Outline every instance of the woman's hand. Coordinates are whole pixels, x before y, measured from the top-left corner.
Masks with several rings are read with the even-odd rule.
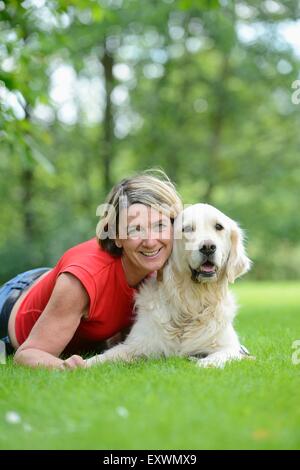
[[[84,359],[81,356],[77,355],[72,355],[67,359],[63,361],[59,368],[64,370],[69,369],[84,368],[86,367],[86,363]]]
[[[58,278],[48,303],[43,312],[37,320],[25,342],[18,349],[14,357],[14,363],[34,367],[39,366],[69,369],[84,366],[84,360],[79,356],[74,355],[63,362],[59,357],[60,355],[71,340],[79,325],[84,312],[88,310],[89,300],[87,292],[79,280],[69,273],[62,273]]]

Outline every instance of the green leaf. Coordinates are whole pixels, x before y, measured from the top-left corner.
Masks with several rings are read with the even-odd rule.
[[[180,0],[179,3],[179,8],[183,10],[188,10],[192,9],[205,10],[215,9],[220,7],[220,4],[218,0]]]

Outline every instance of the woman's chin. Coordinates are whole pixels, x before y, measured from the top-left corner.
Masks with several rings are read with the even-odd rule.
[[[143,255],[144,254],[140,254],[140,262],[144,268],[150,271],[156,271],[162,268],[166,261],[166,257],[164,253],[159,252],[157,255],[152,257]]]

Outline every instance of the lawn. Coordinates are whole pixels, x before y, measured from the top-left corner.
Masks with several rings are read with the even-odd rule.
[[[10,360],[6,365],[0,365],[0,449],[295,449],[300,448],[300,410],[299,401],[300,379],[300,365],[292,365],[292,342],[300,338],[300,283],[248,283],[240,282],[234,287],[240,306],[240,311],[236,321],[236,327],[242,341],[258,359],[229,364],[224,370],[196,368],[194,364],[185,359],[175,358],[164,360],[141,361],[130,365],[118,364],[108,364],[88,370],[61,371],[34,370],[14,366]],[[12,411],[17,415],[7,415]]]

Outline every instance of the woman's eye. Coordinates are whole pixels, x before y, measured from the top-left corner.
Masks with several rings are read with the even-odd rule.
[[[137,226],[133,226],[129,227],[128,232],[129,235],[135,234],[140,232],[141,228],[138,224]]]
[[[222,231],[224,228],[221,224],[217,223],[215,226],[216,230],[218,231]]]
[[[162,231],[166,229],[167,227],[168,226],[164,223],[159,223],[156,227],[156,228],[158,231]]]
[[[183,226],[182,232],[185,233],[193,232],[194,231],[194,227],[192,226],[185,226],[184,228]]]

